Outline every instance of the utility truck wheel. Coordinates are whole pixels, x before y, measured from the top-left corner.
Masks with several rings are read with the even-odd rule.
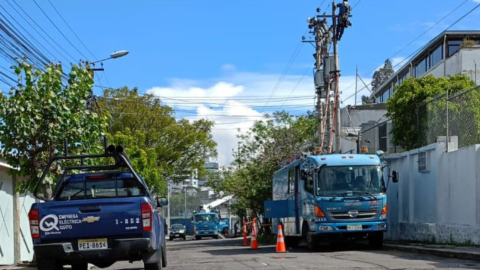
[[[162,268],[162,252],[162,248],[160,248],[155,252],[160,253],[158,257],[159,257],[159,261],[154,263],[144,263],[144,269],[147,270],[161,270]]]
[[[383,232],[375,232],[369,234],[368,239],[370,247],[374,248],[375,249],[381,249],[383,245],[383,240],[384,236]]]

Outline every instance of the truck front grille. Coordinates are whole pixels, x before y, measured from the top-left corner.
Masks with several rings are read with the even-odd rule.
[[[358,211],[358,215],[354,216],[352,216],[347,212],[349,211],[332,211],[328,212],[329,215],[332,220],[359,220],[372,219],[376,217],[377,213],[377,211],[373,211],[369,210],[370,211]]]

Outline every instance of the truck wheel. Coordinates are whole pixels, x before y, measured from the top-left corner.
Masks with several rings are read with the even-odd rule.
[[[77,263],[70,265],[73,267],[70,269],[75,270],[87,270],[88,268],[88,264],[86,263]]]
[[[316,251],[318,248],[318,239],[315,235],[314,233],[309,232],[307,235],[307,245],[309,250],[312,251]]]
[[[159,257],[159,261],[155,263],[144,263],[144,269],[147,270],[161,270],[162,268],[163,263],[162,260],[162,254],[159,254],[161,256],[157,256]],[[158,251],[159,252],[162,253],[161,247],[156,251],[158,255]]]
[[[195,240],[201,240],[201,237],[199,236],[195,236]]]
[[[59,263],[61,262],[56,261],[53,259],[49,259],[41,258],[37,257],[37,269],[40,270],[63,270],[63,264]]]
[[[162,246],[162,267],[167,267],[167,250],[165,245],[163,248]]]
[[[217,239],[219,238],[218,235],[216,235],[212,238]]]
[[[369,234],[368,239],[370,247],[374,249],[381,249],[383,245],[383,236],[384,236],[383,232],[375,232]]]

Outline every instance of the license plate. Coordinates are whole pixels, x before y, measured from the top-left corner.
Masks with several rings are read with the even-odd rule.
[[[91,250],[102,249],[106,249],[108,248],[107,239],[105,238],[101,239],[94,239],[82,240],[78,240],[78,249],[81,250]]]
[[[350,225],[347,225],[347,230],[349,231],[353,231],[362,230],[362,225],[360,224],[354,224]]]
[[[175,234],[175,236],[179,236],[179,234]]]

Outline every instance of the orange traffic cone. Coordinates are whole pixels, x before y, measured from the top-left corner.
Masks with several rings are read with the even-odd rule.
[[[243,225],[243,240],[244,246],[248,246],[247,233],[246,223],[244,220]]]
[[[277,238],[276,252],[279,253],[284,253],[286,252],[286,248],[285,244],[284,239],[282,228],[282,227],[279,223],[278,227]]]
[[[256,219],[253,219],[253,228],[251,240],[251,249],[258,249],[258,243],[256,237],[257,239],[257,232],[256,223]]]

